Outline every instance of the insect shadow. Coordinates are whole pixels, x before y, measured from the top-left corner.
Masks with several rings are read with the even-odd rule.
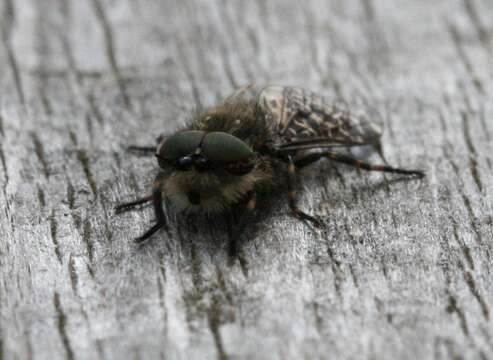
[[[195,253],[200,249],[213,256],[227,254],[229,266],[234,265],[237,259],[243,271],[247,272],[249,255],[246,253],[246,249],[251,248],[252,243],[261,237],[262,224],[271,222],[280,215],[289,213],[289,208],[283,205],[284,199],[269,191],[258,192],[262,200],[258,202],[255,210],[250,215],[240,235],[235,231],[237,225],[245,211],[245,201],[237,203],[221,213],[210,213],[184,210],[177,211],[171,201],[165,200],[163,206],[166,217],[166,224],[157,235],[154,241],[147,241],[136,245],[138,249],[148,247],[152,247],[156,245],[155,241],[169,242],[176,242],[183,252],[194,257],[199,255]],[[138,206],[135,210],[151,211],[152,207],[148,202]],[[307,222],[304,226],[311,226]],[[278,191],[287,191],[282,188]]]

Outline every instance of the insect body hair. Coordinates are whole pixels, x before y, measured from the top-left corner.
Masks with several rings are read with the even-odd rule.
[[[255,104],[244,102],[227,101],[217,106],[197,114],[190,124],[190,128],[194,130],[202,130],[207,132],[218,131],[226,132],[240,139],[250,146],[255,151],[260,150],[263,146],[271,137],[272,128],[266,119],[264,113],[260,107]]]
[[[199,208],[190,203],[187,198],[186,194],[193,189],[201,193],[201,199],[200,208],[208,212],[219,212],[225,210],[232,205],[239,202],[249,193],[259,187],[271,187],[274,183],[273,171],[269,167],[261,166],[256,166],[252,171],[247,174],[241,176],[237,176],[228,174],[218,174],[217,172],[203,173],[198,173],[194,171],[184,172],[175,172],[166,179],[163,189],[164,193],[183,209],[190,209]]]

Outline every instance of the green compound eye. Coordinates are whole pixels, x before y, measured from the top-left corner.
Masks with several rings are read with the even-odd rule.
[[[252,149],[242,141],[233,135],[223,132],[212,132],[207,134],[203,140],[201,148],[204,156],[214,163],[221,164],[236,162],[248,159],[253,155]]]
[[[192,131],[187,131],[179,132],[167,138],[160,148],[158,150],[158,154],[160,158],[172,161],[176,160],[180,158],[194,153],[199,146],[205,134],[203,131],[190,130]]]

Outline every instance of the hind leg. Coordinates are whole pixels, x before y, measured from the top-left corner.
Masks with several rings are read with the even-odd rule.
[[[295,188],[296,178],[296,167],[293,158],[289,154],[288,159],[288,194],[289,206],[293,215],[300,220],[307,221],[311,223],[316,227],[321,228],[322,224],[318,219],[310,215],[305,213],[297,207],[296,200],[296,192]]]
[[[309,165],[317,161],[322,158],[326,158],[365,170],[370,171],[375,171],[391,173],[395,173],[409,175],[414,175],[419,177],[423,177],[425,175],[424,171],[418,170],[411,170],[399,168],[391,167],[392,166],[377,164],[379,165],[370,164],[346,155],[334,152],[324,151],[324,152],[308,154],[308,155],[300,159],[295,162],[296,167],[301,168]]]

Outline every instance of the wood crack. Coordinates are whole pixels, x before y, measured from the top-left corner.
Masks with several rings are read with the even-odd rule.
[[[8,170],[7,168],[5,155],[3,149],[1,142],[0,145],[0,163],[2,166],[4,173],[4,177],[5,181],[4,186],[4,191],[9,181],[9,177]]]
[[[82,237],[85,244],[91,268],[94,263],[94,244],[92,238],[92,229],[90,221],[88,218],[86,218],[84,224]]]
[[[79,296],[78,291],[78,276],[77,272],[74,258],[72,254],[70,254],[68,264],[68,271],[70,279],[71,286],[73,291],[76,296]]]
[[[477,221],[473,211],[470,199],[461,191],[460,193],[467,212],[471,227],[473,230],[477,244],[480,245],[484,244],[482,236],[479,229],[478,230]]]
[[[43,144],[39,139],[36,133],[37,132],[31,132],[31,137],[35,148],[35,152],[39,161],[42,166],[43,172],[45,177],[49,179],[50,173],[48,163],[48,162],[46,158]]]
[[[477,154],[471,135],[470,136],[469,122],[467,114],[463,111],[461,112],[462,122],[462,130],[465,141],[466,146],[470,154],[469,156],[470,168],[471,173],[473,177],[474,181],[480,192],[483,192],[483,186],[480,175],[478,169]]]
[[[233,71],[231,65],[229,58],[229,53],[227,49],[221,41],[220,43],[220,47],[222,55],[223,65],[224,70],[226,77],[231,85],[232,89],[236,89],[240,87],[240,85],[236,79]]]
[[[308,43],[309,53],[309,59],[312,64],[314,68],[321,78],[324,78],[325,73],[318,59],[319,55],[318,50],[316,43],[316,35],[314,30],[315,24],[314,20],[315,20],[314,16],[310,12],[308,3],[304,3],[300,2],[299,5],[301,7],[303,18],[305,24],[306,36]]]
[[[482,130],[482,133],[485,137],[489,144],[492,144],[492,138],[491,133],[487,125],[486,114],[486,112],[485,107],[482,107],[480,113],[479,117]],[[493,162],[491,157],[487,155],[486,160],[489,169],[493,171]]]
[[[492,139],[492,137],[490,131],[487,124],[486,113],[485,109],[483,106],[481,109],[480,115],[479,117],[482,128],[483,134],[490,143]]]
[[[91,171],[89,158],[86,151],[83,149],[78,149],[76,153],[77,153],[77,158],[81,165],[85,176],[87,181],[94,196],[97,197],[97,187],[96,182],[93,176]]]
[[[5,211],[4,209],[5,216],[9,221],[11,231],[14,232],[15,228],[15,225],[12,211],[11,206],[11,202],[8,196],[6,188],[8,186],[4,184],[3,193],[5,201]]]
[[[98,106],[97,105],[94,94],[92,92],[88,92],[87,94],[86,92],[86,98],[90,108],[91,112],[94,116],[100,126],[104,123],[104,118],[100,111]],[[92,119],[91,117],[88,119]]]
[[[106,54],[109,62],[112,73],[118,86],[125,105],[129,109],[131,109],[131,103],[126,89],[123,75],[122,75],[117,62],[116,52],[116,48],[114,40],[113,32],[109,21],[105,13],[103,6],[100,2],[100,0],[91,0],[98,20],[102,29],[104,38]]]
[[[158,292],[160,309],[161,309],[163,326],[164,330],[164,337],[168,336],[167,335],[167,330],[168,322],[167,320],[168,316],[166,307],[165,294],[165,289],[164,289],[166,282],[166,266],[164,254],[161,253],[159,256],[159,267],[157,279]]]
[[[467,284],[471,292],[477,301],[480,306],[482,312],[485,319],[489,321],[490,317],[489,307],[487,302],[485,298],[481,295],[475,281],[472,273],[468,270],[464,271],[464,277]]]
[[[370,22],[374,22],[376,19],[376,14],[375,5],[373,0],[361,0],[361,3],[363,7],[365,16],[367,21]]]
[[[463,46],[461,38],[458,30],[455,25],[451,24],[452,23],[447,23],[447,28],[449,32],[454,44],[459,58],[463,64],[465,68],[468,73],[473,85],[476,89],[481,95],[486,95],[486,92],[482,83],[480,79],[476,73],[472,64]]]
[[[4,126],[4,120],[3,116],[0,111],[0,137],[4,138],[5,137]]]
[[[359,282],[357,274],[353,265],[349,265],[349,268],[352,280],[355,287],[358,291],[360,293],[361,293],[360,286],[359,287]]]
[[[448,305],[446,309],[448,313],[455,313],[459,319],[460,323],[460,326],[465,336],[469,338],[470,336],[469,329],[467,323],[466,317],[462,309],[458,306],[457,301],[457,299],[448,290]]]
[[[37,188],[38,201],[40,205],[41,208],[44,208],[46,204],[45,195],[45,194],[42,188],[38,185]]]
[[[68,178],[67,179],[67,202],[70,210],[72,210],[74,209],[75,201],[75,193],[74,188],[72,184]]]
[[[334,251],[332,249],[328,243],[327,246],[327,254],[329,255],[331,268],[334,276],[334,287],[336,292],[340,298],[342,298],[341,285],[343,281],[342,273],[341,264],[335,257]]]
[[[40,70],[38,83],[36,87],[38,95],[40,99],[43,110],[47,115],[51,115],[53,112],[52,106],[48,97],[47,96],[48,80],[47,73],[43,71],[46,66],[46,64],[50,62],[50,58],[49,35],[47,35],[46,22],[46,4],[37,3],[36,6],[37,13],[35,25],[36,43],[37,43],[36,50],[39,64],[38,65]]]
[[[58,331],[68,360],[74,360],[74,353],[68,336],[67,325],[67,321],[66,316],[61,306],[60,297],[59,293],[55,291],[54,296],[54,306],[56,311]]]
[[[183,49],[185,48],[183,41],[178,37],[175,42],[179,61],[182,65],[185,74],[191,87],[192,93],[195,103],[196,109],[200,111],[200,110],[204,108],[201,100],[200,95],[194,75]]]
[[[63,262],[60,246],[58,239],[58,224],[56,219],[55,212],[56,211],[52,210],[49,220],[51,238],[54,246],[54,250],[58,260],[61,265]]]
[[[104,233],[109,243],[113,240],[113,232],[110,225],[111,221],[112,220],[108,218],[108,213],[110,213],[113,211],[113,207],[110,205],[110,209],[108,209],[108,204],[112,203],[112,201],[105,196],[103,192],[100,197],[99,197],[102,210],[105,218],[103,224],[104,222]]]
[[[104,124],[104,119],[96,103],[93,93],[85,88],[83,83],[84,73],[77,69],[76,62],[72,50],[72,48],[67,38],[66,33],[62,31],[60,34],[63,52],[68,64],[69,73],[70,72],[75,80],[75,83],[78,89],[84,96],[85,101],[91,113],[95,118],[100,125]],[[89,121],[93,118],[89,117]]]
[[[464,9],[465,9],[471,23],[474,27],[478,35],[480,41],[483,47],[489,52],[491,51],[490,42],[490,37],[487,30],[484,26],[480,18],[478,11],[474,2],[474,0],[463,0]]]
[[[21,104],[25,106],[25,96],[24,92],[18,63],[17,58],[12,45],[11,37],[13,26],[15,22],[16,16],[12,0],[5,0],[5,10],[0,22],[0,31],[2,38],[3,45],[7,56],[7,60],[10,70],[12,74],[17,95]]]
[[[196,109],[200,111],[204,107],[200,98],[200,93],[198,89],[196,80],[192,70],[188,62],[187,57],[183,50],[185,47],[182,40],[179,38],[177,38],[175,43],[179,62],[182,66],[191,88],[193,97],[195,101],[195,105]]]
[[[233,21],[231,16],[227,10],[229,2],[225,0],[221,0],[221,3],[218,7],[222,14],[222,20],[224,21],[224,25],[226,29],[225,33],[231,37],[231,40],[237,50],[233,53],[237,54],[241,67],[250,83],[255,82],[256,77],[254,76],[252,71],[250,68],[250,64],[246,61],[242,55],[244,52],[238,50],[236,44],[242,43],[239,38],[237,31],[238,25]]]
[[[472,256],[470,248],[466,245],[464,241],[460,236],[459,231],[459,227],[455,220],[451,217],[449,217],[449,221],[453,224],[453,230],[454,238],[461,249],[463,255],[470,268],[474,270],[475,268],[475,264]]]

